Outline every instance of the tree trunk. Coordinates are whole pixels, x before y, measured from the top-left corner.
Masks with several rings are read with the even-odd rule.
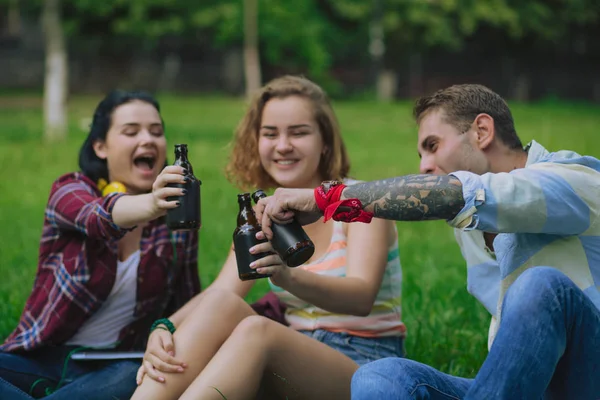
[[[223,84],[226,91],[231,94],[236,94],[238,95],[244,91],[244,73],[243,48],[236,46],[229,48],[226,52],[223,61],[223,65],[222,69],[223,73]]]
[[[409,97],[413,98],[423,96],[425,92],[424,85],[423,58],[421,53],[411,53],[409,60]]]
[[[513,90],[513,98],[518,101],[525,102],[530,100],[531,86],[531,80],[526,72],[522,72],[517,75]]]
[[[168,92],[175,90],[175,86],[177,78],[181,68],[181,59],[178,53],[173,51],[167,53],[163,61],[162,66],[161,72],[158,85],[159,90]]]
[[[397,86],[397,75],[394,71],[390,70],[384,70],[379,73],[377,81],[377,97],[378,101],[383,102],[390,102],[394,100],[396,96]]]
[[[21,22],[19,5],[18,0],[12,0],[9,2],[9,6],[7,15],[8,35],[12,37],[16,37],[19,36],[21,28]]]
[[[44,5],[42,19],[45,41],[45,71],[44,94],[44,118],[45,124],[44,139],[51,141],[65,139],[67,135],[67,104],[68,82],[68,68],[66,47],[61,18],[60,0],[45,0]]]
[[[260,61],[258,45],[258,0],[244,0],[244,65],[246,89],[246,96],[249,97],[260,88],[262,82]]]
[[[378,101],[387,101],[392,100],[389,98],[391,91],[387,86],[389,75],[386,75],[383,68],[383,64],[385,52],[384,32],[382,18],[383,20],[383,9],[382,0],[374,0],[372,17],[369,32],[369,51],[371,58],[371,81],[376,91],[376,97]]]

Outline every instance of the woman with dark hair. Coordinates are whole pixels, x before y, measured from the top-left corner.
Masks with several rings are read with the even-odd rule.
[[[196,231],[169,232],[163,217],[167,210],[178,206],[177,201],[167,201],[167,197],[185,195],[182,189],[167,187],[167,183],[184,183],[183,168],[175,166],[166,166],[166,139],[158,102],[147,93],[113,91],[100,102],[95,111],[90,132],[79,153],[80,172],[64,174],[53,183],[46,208],[35,283],[17,327],[0,347],[0,398],[27,399],[44,397],[66,399],[129,399],[135,389],[135,376],[140,360],[77,361],[70,358],[72,354],[83,349],[144,350],[150,328],[172,329],[183,319],[193,304],[200,289],[197,265],[198,236]],[[110,182],[125,190],[103,194],[100,187]]]

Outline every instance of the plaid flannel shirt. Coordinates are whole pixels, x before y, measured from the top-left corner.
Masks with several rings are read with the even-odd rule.
[[[47,205],[39,253],[38,269],[32,292],[27,301],[17,327],[0,347],[0,351],[12,352],[62,344],[74,335],[82,324],[99,309],[110,293],[116,278],[118,241],[128,230],[119,228],[112,220],[111,212],[116,200],[125,194],[113,193],[103,197],[94,182],[81,173],[70,173],[60,177],[53,183]],[[134,311],[135,321],[121,330],[118,349],[144,349],[150,326],[155,319],[168,316],[201,291],[197,264],[198,232],[170,232],[162,218],[151,222],[143,228],[140,263],[138,269],[136,303]]]

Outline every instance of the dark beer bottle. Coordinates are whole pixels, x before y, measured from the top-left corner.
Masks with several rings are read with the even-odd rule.
[[[196,230],[200,228],[201,224],[201,202],[200,189],[201,181],[194,176],[192,166],[188,159],[188,150],[186,144],[175,144],[175,158],[174,165],[180,166],[186,170],[185,176],[186,182],[182,184],[168,184],[169,187],[174,187],[186,189],[187,193],[182,196],[168,197],[166,201],[174,201],[176,200],[180,202],[180,206],[167,211],[166,219],[167,225],[171,230]]]
[[[233,240],[238,270],[239,278],[243,281],[269,277],[271,274],[260,274],[248,266],[252,262],[258,260],[268,255],[269,253],[250,254],[249,249],[257,244],[266,242],[266,239],[258,240],[255,236],[261,229],[258,223],[252,207],[250,193],[243,193],[238,195],[239,212],[237,218],[237,225],[233,234]]]
[[[300,224],[294,219],[291,223],[283,224],[272,223],[271,228],[273,233],[273,237],[270,241],[273,248],[288,267],[296,267],[308,261],[314,253],[315,249],[314,244],[308,236]],[[257,202],[262,198],[267,197],[263,190],[259,189],[252,194],[253,201]]]

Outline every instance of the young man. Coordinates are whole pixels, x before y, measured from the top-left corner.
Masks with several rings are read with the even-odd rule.
[[[389,358],[368,364],[357,370],[352,382],[352,399],[539,399],[543,397],[563,399],[600,399],[600,160],[568,151],[550,153],[535,141],[523,148],[517,135],[509,108],[499,95],[480,85],[456,85],[417,101],[414,111],[419,128],[418,139],[422,175],[412,175],[358,184],[351,187],[329,183],[313,190],[280,190],[259,203],[258,215],[269,238],[271,219],[284,224],[295,214],[297,218],[309,221],[322,214],[337,220],[368,222],[373,217],[397,220],[419,220],[446,219],[456,230],[456,236],[468,265],[468,289],[492,314],[489,339],[489,355],[474,380],[454,377],[412,360]]]

